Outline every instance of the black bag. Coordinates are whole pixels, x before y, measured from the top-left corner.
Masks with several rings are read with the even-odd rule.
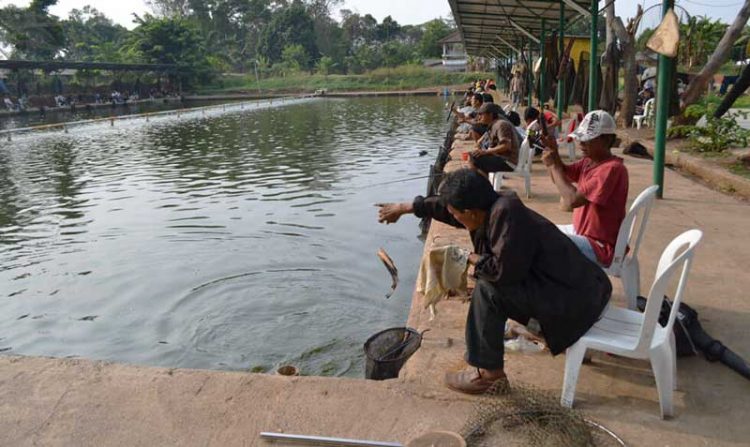
[[[698,315],[696,311],[688,305],[681,303],[673,327],[673,331],[675,336],[676,348],[678,357],[693,356],[697,354],[698,350],[687,329],[692,326],[697,320]],[[672,302],[666,295],[662,304],[658,321],[662,327],[666,326],[672,307]],[[642,312],[645,310],[647,299],[641,296],[637,296],[637,307]]]

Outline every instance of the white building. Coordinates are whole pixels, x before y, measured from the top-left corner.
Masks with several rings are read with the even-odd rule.
[[[468,57],[461,39],[461,35],[459,31],[455,31],[439,41],[443,48],[442,61],[442,68],[447,71],[455,71],[464,72],[467,68],[467,59]]]

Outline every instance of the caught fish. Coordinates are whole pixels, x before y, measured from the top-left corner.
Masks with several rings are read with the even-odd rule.
[[[393,261],[383,248],[380,248],[377,253],[377,255],[383,263],[386,268],[390,274],[392,279],[392,283],[390,292],[386,294],[386,299],[390,298],[393,294],[398,284],[398,271]]]

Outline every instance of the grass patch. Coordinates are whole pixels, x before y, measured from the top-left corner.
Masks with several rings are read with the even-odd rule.
[[[728,166],[729,171],[737,175],[750,179],[750,167],[746,164],[740,161],[738,161],[733,163]]]
[[[738,98],[732,106],[732,108],[743,109],[750,109],[750,96],[746,95],[743,95]],[[702,105],[707,103],[715,108],[719,105],[723,98],[718,96],[711,95],[711,96],[701,101]]]
[[[491,73],[450,73],[417,66],[408,65],[392,68],[382,68],[359,75],[329,75],[298,73],[291,74],[284,77],[264,78],[257,82],[253,74],[249,74],[242,76],[222,77],[213,85],[198,91],[202,94],[238,92],[256,92],[259,87],[262,92],[277,91],[297,92],[324,89],[331,91],[372,91],[407,90],[448,85],[463,84],[468,84],[478,78],[495,78]]]

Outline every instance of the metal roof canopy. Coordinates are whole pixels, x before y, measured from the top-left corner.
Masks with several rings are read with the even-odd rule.
[[[546,20],[547,30],[553,30],[559,23],[561,2],[565,3],[564,14],[566,23],[581,14],[587,14],[595,0],[448,0],[455,20],[464,42],[467,53],[478,56],[483,56],[489,54],[496,55],[498,49],[504,49],[510,52],[518,52],[518,42],[534,41],[541,37],[542,19]]]

